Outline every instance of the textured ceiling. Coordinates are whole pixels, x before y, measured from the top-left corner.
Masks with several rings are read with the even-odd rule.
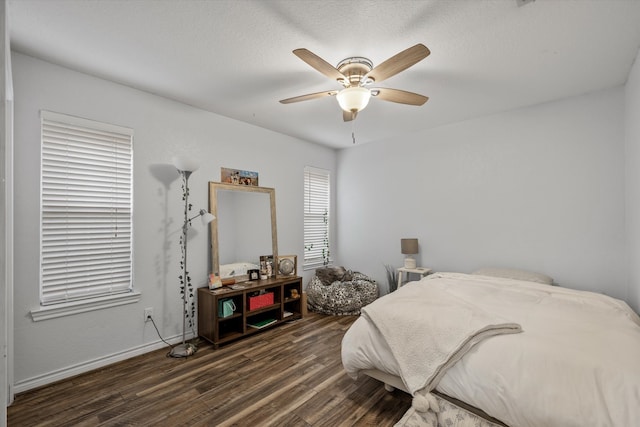
[[[326,0],[320,1],[218,0],[9,0],[11,43],[14,50],[281,133],[336,148],[351,147],[353,130],[359,144],[501,111],[624,84],[640,44],[640,0],[539,0],[520,6],[517,0]],[[346,57],[363,56],[373,61],[374,66],[416,43],[423,43],[432,51],[428,58],[378,85],[424,94],[431,99],[422,107],[407,106],[373,99],[354,122],[345,123],[334,96],[284,106],[278,100],[308,93],[341,88],[292,54],[293,49],[305,47],[334,65]]]

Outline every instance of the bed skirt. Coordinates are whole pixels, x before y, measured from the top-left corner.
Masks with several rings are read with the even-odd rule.
[[[508,427],[507,425],[472,406],[438,392],[434,391],[432,394],[436,397],[440,410],[437,414],[437,427]],[[391,391],[396,388],[403,391],[407,392],[402,380],[398,377],[377,370],[369,369],[360,372],[384,383],[386,390]],[[395,425],[395,427],[432,427],[433,424],[424,419],[420,412],[416,411],[412,406]]]
[[[446,400],[438,395],[435,396],[439,406],[439,411],[437,414],[437,427],[495,427],[504,426],[504,424],[497,424],[480,417]],[[394,425],[397,427],[435,427],[432,422],[425,419],[420,412],[411,407],[404,415],[400,421]]]

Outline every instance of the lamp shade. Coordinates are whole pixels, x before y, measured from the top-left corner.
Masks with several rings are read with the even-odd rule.
[[[405,239],[401,239],[401,253],[404,254],[416,254],[419,252],[418,249],[418,239],[416,238],[403,238]]]
[[[199,165],[198,162],[188,158],[179,156],[175,156],[177,157],[173,157],[172,162],[176,168],[180,171],[185,172],[192,172],[198,169]]]
[[[365,108],[368,104],[371,94],[369,90],[363,87],[349,87],[342,90],[336,96],[338,102],[341,108],[345,111],[350,112],[355,110],[357,112]]]
[[[201,219],[203,225],[207,225],[208,224],[215,219],[215,217],[214,215],[210,213],[205,211],[202,215]]]

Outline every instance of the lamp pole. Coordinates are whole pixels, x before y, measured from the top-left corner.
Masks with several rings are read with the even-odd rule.
[[[216,218],[204,209],[200,209],[197,215],[189,218],[188,214],[190,210],[188,181],[191,173],[198,168],[197,163],[188,159],[180,157],[174,157],[173,162],[178,172],[182,178],[184,207],[184,222],[182,228],[181,246],[182,258],[181,262],[182,274],[181,278],[183,319],[182,343],[173,347],[169,355],[172,357],[186,357],[194,354],[197,350],[197,346],[191,343],[186,343],[186,322],[188,305],[187,302],[187,293],[192,291],[190,280],[187,267],[187,232],[192,220],[201,216],[204,226]],[[193,322],[193,315],[194,311],[192,311],[191,322]]]
[[[187,264],[187,233],[190,220],[188,216],[189,206],[188,198],[189,194],[188,179],[193,171],[178,170],[183,180],[183,198],[185,203],[184,208],[184,222],[182,228],[181,248],[182,254],[182,279],[183,320],[182,343],[172,348],[170,355],[172,357],[186,357],[195,353],[197,349],[194,344],[186,344],[186,327],[187,305],[187,293],[189,289],[189,283],[190,279],[188,275]]]

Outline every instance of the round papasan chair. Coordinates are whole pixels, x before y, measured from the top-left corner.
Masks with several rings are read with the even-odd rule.
[[[376,281],[364,274],[347,270],[343,267],[318,268],[315,274],[306,288],[308,310],[331,315],[359,315],[361,308],[377,299],[379,294],[378,286]]]

